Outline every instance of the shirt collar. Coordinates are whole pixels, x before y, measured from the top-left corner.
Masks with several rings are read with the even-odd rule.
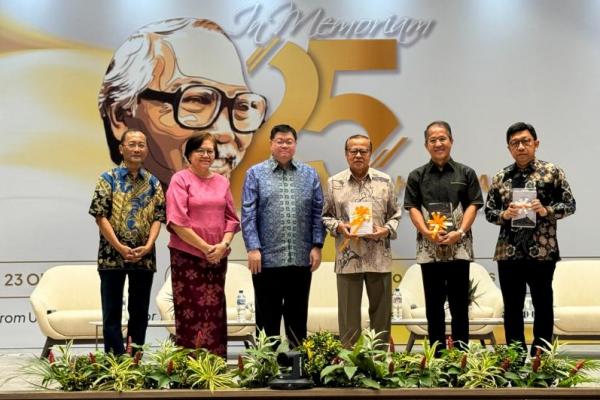
[[[269,163],[269,168],[273,171],[278,170],[276,169],[281,169],[278,162],[275,160],[273,156],[271,156],[268,161]],[[299,163],[294,159],[293,158],[290,162],[290,167],[293,169],[298,169],[299,165]]]
[[[372,180],[372,175],[371,177],[372,172],[372,168],[369,168],[365,176],[360,180],[355,177],[350,169],[348,169],[348,174],[347,179],[348,181],[353,180],[357,182],[361,182],[369,180]]]
[[[454,171],[456,168],[454,160],[451,158],[449,158],[448,162],[442,167],[442,171]],[[428,164],[428,171],[440,171],[437,165],[431,160],[430,160]]]
[[[127,167],[124,163],[123,160],[118,167],[116,172],[119,177],[119,178],[124,179],[129,175],[129,171]],[[139,171],[138,173],[138,177],[142,177],[142,179],[145,175],[145,170],[142,166]]]
[[[537,169],[539,168],[539,162],[535,157],[525,168],[521,168],[517,166],[516,162],[512,164],[512,170],[515,171],[521,171],[525,173],[532,173]]]

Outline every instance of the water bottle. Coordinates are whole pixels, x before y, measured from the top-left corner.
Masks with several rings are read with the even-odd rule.
[[[240,322],[244,319],[244,314],[246,307],[246,299],[242,289],[240,289],[238,293],[236,301],[237,309],[237,321]]]
[[[530,295],[525,298],[523,314],[524,320],[529,320],[533,319],[533,314],[534,314],[532,302]]]
[[[402,295],[400,289],[401,288],[396,288],[394,293],[392,297],[393,317],[394,320],[398,320],[402,319]]]
[[[451,314],[448,300],[446,300],[444,304],[444,311],[446,321],[451,319]]]

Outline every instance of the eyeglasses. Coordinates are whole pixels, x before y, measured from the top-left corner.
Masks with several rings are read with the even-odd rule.
[[[229,97],[221,90],[212,86],[198,85],[193,85],[178,89],[175,93],[157,91],[150,89],[146,89],[138,95],[139,98],[164,102],[172,105],[176,122],[182,127],[192,129],[201,129],[209,127],[215,122],[223,108],[227,106],[229,120],[234,131],[243,134],[254,132],[261,126],[265,119],[267,104],[265,97],[251,92],[238,93],[233,98]]]
[[[446,143],[449,139],[448,137],[444,136],[441,137],[433,138],[428,139],[427,142],[432,145],[433,145],[437,142],[439,142],[441,144],[442,144]]]
[[[141,143],[132,142],[124,144],[124,146],[131,150],[133,150],[136,148],[143,150],[146,148],[146,144],[145,143]]]
[[[521,144],[525,147],[528,147],[532,145],[533,141],[531,138],[523,138],[525,139],[515,140],[511,140],[509,143],[509,147],[512,149],[518,149]]]
[[[215,152],[213,151],[215,150],[209,149],[200,148],[193,151],[193,152],[198,154],[201,155],[214,156]]]
[[[350,149],[346,151],[353,156],[357,156],[359,153],[361,156],[365,156],[370,153],[370,150],[366,149]]]
[[[274,140],[272,141],[275,145],[280,146],[285,146],[283,145],[292,146],[295,144],[295,141],[291,139],[289,140]]]

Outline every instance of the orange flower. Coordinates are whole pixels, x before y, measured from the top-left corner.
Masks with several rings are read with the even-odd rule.
[[[350,232],[351,234],[355,234],[363,223],[363,222],[371,220],[371,211],[369,207],[363,206],[357,206],[354,211],[355,211],[355,217],[350,222],[351,227]],[[340,253],[348,244],[350,239],[346,238],[345,240],[338,249]]]
[[[431,219],[428,220],[427,223],[429,227],[432,231],[432,237],[434,240],[437,236],[437,235],[440,230],[444,229],[447,218],[446,216],[438,212],[432,212],[431,215]]]

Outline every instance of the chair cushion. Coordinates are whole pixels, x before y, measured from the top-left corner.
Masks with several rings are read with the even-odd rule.
[[[102,321],[102,314],[101,310],[93,309],[85,309],[83,310],[71,310],[55,311],[48,315],[48,321],[51,327],[58,333],[68,338],[76,339],[95,338],[96,327],[89,323],[93,321]],[[98,328],[99,337],[102,337],[102,328]],[[53,338],[56,339],[64,339],[62,338]]]
[[[566,306],[562,307],[555,307],[554,312],[556,330],[563,331],[556,333],[579,334],[600,334],[600,306]]]

